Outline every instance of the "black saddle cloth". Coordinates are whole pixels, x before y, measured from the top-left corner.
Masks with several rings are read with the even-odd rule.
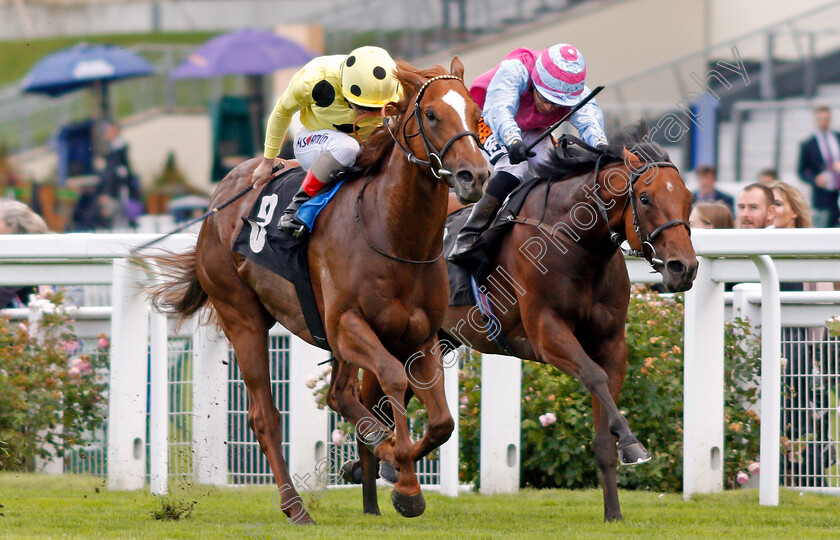
[[[308,236],[296,238],[278,229],[277,226],[280,218],[294,196],[299,190],[306,172],[301,168],[293,168],[277,176],[266,185],[251,210],[247,218],[243,217],[245,222],[234,244],[234,251],[243,255],[250,260],[279,275],[294,284],[303,312],[306,323],[317,345],[323,349],[330,350],[326,337],[323,322],[318,311],[311,283],[308,261]]]

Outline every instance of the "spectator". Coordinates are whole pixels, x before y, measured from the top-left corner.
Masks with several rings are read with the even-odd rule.
[[[104,166],[101,173],[101,179],[96,191],[97,199],[101,215],[110,218],[111,226],[134,226],[136,218],[142,214],[141,194],[138,179],[132,172],[128,157],[128,146],[126,142],[120,135],[120,127],[116,124],[110,123],[105,125],[105,137],[108,144],[108,150],[104,158]]]
[[[773,228],[776,213],[775,198],[772,190],[767,186],[757,183],[752,183],[745,187],[738,196],[737,213],[737,220],[736,224],[738,229],[750,229]]]
[[[0,199],[0,234],[24,234],[45,233],[49,230],[44,220],[27,206],[19,201],[4,199]],[[10,287],[0,287],[0,309],[19,305],[26,305],[28,296],[36,291],[33,287],[24,287],[12,286]]]
[[[734,220],[732,212],[724,203],[718,202],[702,202],[694,204],[689,219],[690,228],[715,229],[734,229]]]
[[[811,212],[801,192],[793,186],[784,182],[776,181],[767,186],[771,188],[774,195],[774,202],[776,209],[774,224],[776,228],[810,228],[812,224]]]
[[[711,165],[703,165],[696,169],[698,184],[698,189],[694,194],[694,199],[695,203],[702,202],[721,202],[726,205],[732,210],[733,208],[733,198],[715,188],[716,176],[716,168]]]
[[[813,218],[814,226],[819,227],[837,227],[840,216],[838,208],[838,195],[840,195],[840,134],[830,130],[831,112],[827,106],[819,106],[814,109],[816,132],[801,144],[798,171],[800,178],[805,182],[813,186],[812,195]]]
[[[758,182],[765,185],[768,185],[774,182],[778,181],[778,177],[777,170],[773,168],[767,168],[760,171],[758,175]]]

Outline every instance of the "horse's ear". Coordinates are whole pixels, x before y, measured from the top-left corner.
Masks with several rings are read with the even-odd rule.
[[[450,74],[454,75],[463,80],[464,70],[464,66],[457,55],[453,57],[453,59],[450,68]]]
[[[643,161],[635,154],[627,150],[627,148],[623,146],[622,152],[623,156],[623,160],[626,165],[635,169],[643,165]]]

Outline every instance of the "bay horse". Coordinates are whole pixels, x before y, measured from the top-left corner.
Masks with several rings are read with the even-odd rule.
[[[309,240],[308,257],[312,285],[329,344],[335,356],[327,403],[356,427],[357,435],[368,443],[377,457],[402,472],[392,495],[394,507],[407,518],[421,515],[426,505],[414,471],[414,461],[449,438],[454,422],[446,406],[442,383],[429,388],[413,388],[404,371],[404,362],[417,352],[429,360],[414,363],[421,373],[435,373],[434,356],[429,352],[438,346],[437,333],[447,309],[448,283],[442,241],[450,185],[462,201],[476,201],[490,172],[477,140],[479,110],[462,81],[464,66],[455,56],[449,71],[439,66],[421,71],[400,60],[396,72],[405,97],[383,109],[386,123],[365,143],[358,161],[359,177],[348,179],[321,214]],[[155,257],[163,276],[175,276],[152,291],[153,304],[159,309],[187,317],[209,303],[234,349],[249,398],[248,421],[270,466],[281,495],[281,510],[296,524],[314,523],[292,482],[281,449],[280,415],[271,394],[267,345],[268,331],[275,321],[313,345],[293,284],[231,250],[235,240],[259,192],[255,191],[233,204],[229,211],[214,214],[202,224],[195,249],[184,254]],[[429,428],[421,440],[413,445],[404,415],[397,414],[393,431],[368,413],[360,401],[358,368],[372,374],[394,403],[402,403],[409,388],[428,407]],[[234,168],[219,185],[210,204],[212,208],[247,186],[259,159],[250,160]]]
[[[484,353],[504,354],[551,365],[581,381],[593,396],[592,406],[596,429],[593,450],[602,475],[605,521],[621,519],[616,473],[618,458],[628,466],[648,461],[651,456],[633,434],[616,404],[624,379],[627,361],[625,326],[631,288],[621,245],[625,239],[636,256],[644,257],[662,277],[668,291],[685,291],[691,287],[699,265],[690,238],[688,219],[693,198],[673,163],[659,145],[645,141],[646,127],[642,122],[637,127],[619,132],[589,172],[557,181],[542,181],[528,194],[509,231],[502,240],[486,282],[486,291],[507,343],[497,344],[481,324],[473,322],[472,306],[449,306],[442,329],[444,352],[460,343]],[[375,490],[370,489],[373,457],[360,445],[365,513],[379,513]],[[369,407],[378,401],[382,389],[365,372],[362,383],[363,402]]]

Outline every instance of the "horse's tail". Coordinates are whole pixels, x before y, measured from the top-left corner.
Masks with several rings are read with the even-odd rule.
[[[176,315],[178,325],[208,304],[209,296],[202,288],[197,275],[196,264],[196,250],[195,248],[180,254],[170,253],[166,255],[149,257],[157,266],[154,274],[163,280],[147,288],[153,308],[157,311]]]

